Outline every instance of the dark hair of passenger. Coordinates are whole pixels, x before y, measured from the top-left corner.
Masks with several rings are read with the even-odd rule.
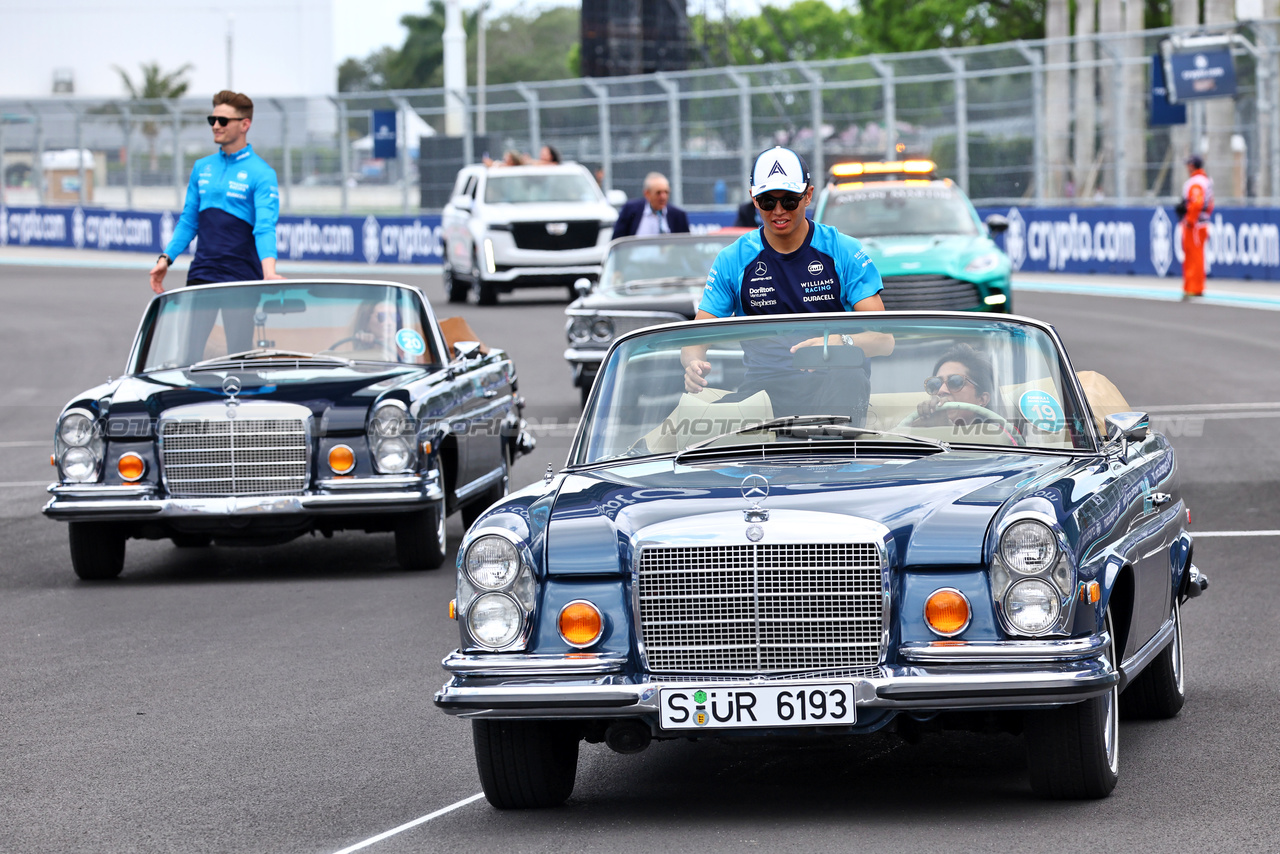
[[[549,160],[551,163],[558,164],[562,162],[561,157],[558,151],[554,146],[548,145],[542,146],[545,148],[549,156]]]
[[[986,355],[973,348],[971,345],[961,343],[952,347],[938,359],[933,370],[933,375],[937,374],[942,365],[948,362],[956,362],[964,365],[978,393],[992,393],[994,382],[994,370],[991,362]]]

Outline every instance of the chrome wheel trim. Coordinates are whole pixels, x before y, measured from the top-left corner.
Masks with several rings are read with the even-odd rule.
[[[447,545],[446,522],[445,509],[442,502],[437,515],[436,538],[441,553],[447,553]]]
[[[1106,703],[1104,723],[1104,741],[1107,764],[1112,775],[1118,776],[1119,764],[1118,748],[1119,734],[1119,688],[1118,683],[1106,695]],[[1115,669],[1117,656],[1114,642],[1115,634],[1109,609],[1106,618],[1106,628],[1112,639],[1109,655],[1113,669]]]
[[[1179,604],[1175,599],[1173,609],[1174,630],[1171,659],[1176,689],[1179,696],[1185,696],[1183,653],[1182,636]]]

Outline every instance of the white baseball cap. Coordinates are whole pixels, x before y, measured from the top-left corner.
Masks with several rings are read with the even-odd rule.
[[[803,194],[811,182],[808,169],[804,161],[794,150],[777,146],[761,153],[756,159],[752,171],[750,193],[753,198],[763,193],[774,191],[783,191],[799,194]]]

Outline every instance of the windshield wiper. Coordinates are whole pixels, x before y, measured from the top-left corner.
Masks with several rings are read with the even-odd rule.
[[[670,277],[656,277],[631,280],[624,283],[621,289],[625,292],[630,292],[649,289],[701,286],[705,284],[706,276],[672,276]]]
[[[321,356],[309,352],[280,349],[260,348],[248,350],[204,360],[193,364],[191,368],[197,370],[205,366],[260,359],[269,359],[276,358],[301,360],[302,359],[334,363],[334,362],[349,366],[355,364],[352,360],[339,356]]]
[[[676,456],[677,461],[684,455],[708,446],[712,443],[730,436],[766,431],[789,433],[802,436],[805,428],[822,426],[821,434],[842,438],[855,438],[863,435],[895,438],[935,447],[945,452],[951,450],[950,445],[944,442],[907,434],[850,425],[851,416],[843,415],[825,414],[821,415],[800,415],[784,416],[723,433],[698,442],[680,451]]]

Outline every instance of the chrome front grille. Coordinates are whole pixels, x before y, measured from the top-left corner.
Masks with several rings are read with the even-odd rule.
[[[680,674],[725,673],[770,674],[877,665],[881,657],[885,606],[880,550],[876,543],[845,544],[788,544],[678,547],[646,546],[640,553],[637,590],[641,632],[649,672]]]
[[[230,418],[218,417],[165,420],[161,427],[162,464],[168,491],[174,496],[227,496],[301,493],[308,485],[308,430],[304,419],[278,418]]]
[[[886,310],[967,310],[984,306],[976,284],[940,275],[883,276],[883,288],[881,295]]]

